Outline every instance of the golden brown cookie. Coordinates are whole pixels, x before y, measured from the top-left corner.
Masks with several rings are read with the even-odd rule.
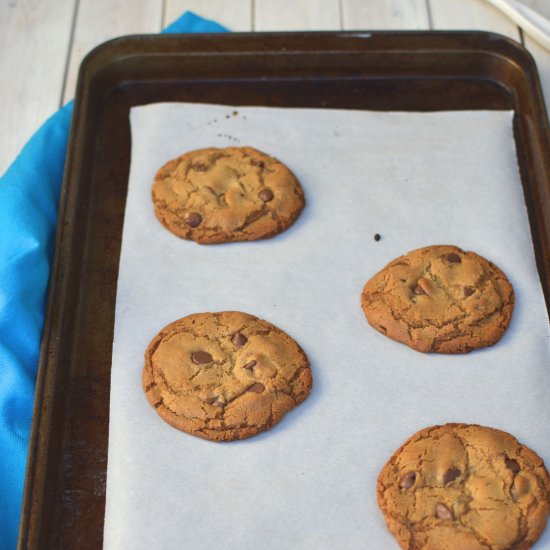
[[[256,240],[270,237],[287,229],[297,218],[305,204],[302,188],[293,173],[277,159],[250,147],[230,147],[222,149],[210,148],[191,151],[165,164],[157,173],[153,185],[152,194],[156,216],[167,229],[179,237],[206,244]]]
[[[404,550],[527,550],[536,542],[544,530],[549,512],[550,494],[550,477],[540,457],[509,434],[495,429],[475,425],[459,424],[448,424],[424,429],[415,434],[396,451],[379,475],[377,489],[378,503],[385,517],[387,526]]]
[[[143,384],[147,398],[163,419],[178,429],[201,438],[219,441],[247,438],[270,428],[280,421],[284,414],[305,400],[311,390],[312,378],[308,360],[300,346],[288,335],[272,324],[251,315],[239,312],[195,313],[171,323],[157,334],[146,350]]]
[[[462,353],[495,344],[502,336],[510,322],[514,305],[514,294],[512,286],[502,271],[489,261],[473,252],[466,252],[455,246],[437,245],[415,250],[392,261],[365,284],[361,299],[362,307],[369,323],[378,331],[421,352]]]

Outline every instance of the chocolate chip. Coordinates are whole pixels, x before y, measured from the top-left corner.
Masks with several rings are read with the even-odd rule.
[[[237,347],[243,347],[246,343],[248,340],[246,336],[245,336],[240,332],[236,332],[233,336],[232,340],[233,344]]]
[[[423,294],[427,295],[431,293],[432,287],[430,281],[427,279],[422,277],[418,279],[417,284],[413,290],[414,293],[418,295],[423,295]]]
[[[255,166],[257,166],[263,168],[265,165],[264,161],[260,160],[253,159],[252,161],[251,159],[251,164]]]
[[[207,170],[207,166],[205,164],[201,163],[193,163],[190,168],[196,171],[203,172]]]
[[[194,363],[198,365],[206,364],[211,362],[212,361],[212,357],[208,352],[202,351],[192,352],[191,358]]]
[[[211,405],[219,408],[223,408],[226,404],[224,399],[222,396],[214,397],[207,402]]]
[[[416,478],[416,473],[413,471],[411,471],[402,476],[401,481],[400,479],[399,485],[400,487],[405,489],[409,489],[414,485]]]
[[[262,201],[267,202],[271,201],[274,197],[273,193],[270,189],[266,188],[261,190],[258,194],[258,196]]]
[[[517,461],[513,459],[505,458],[505,463],[507,468],[513,472],[515,474],[516,474],[520,471],[520,467],[518,462]]]
[[[459,469],[455,467],[452,467],[446,471],[443,477],[443,484],[447,484],[455,480],[461,473]]]
[[[467,296],[471,296],[474,293],[475,289],[471,287],[467,286],[465,286],[464,289],[464,296],[469,297]]]
[[[198,226],[199,226],[202,221],[202,216],[195,212],[191,212],[187,217],[185,221],[188,226],[194,228]]]
[[[438,503],[436,507],[436,514],[437,518],[444,520],[454,520],[454,518],[453,514],[449,508],[443,504],[442,503]]]
[[[247,391],[259,394],[263,392],[265,388],[263,384],[259,383],[256,383],[249,387]]]
[[[510,492],[514,501],[519,500],[523,496],[527,494],[530,490],[530,484],[527,478],[521,475],[517,475],[514,479]]]
[[[374,240],[377,242],[381,240],[381,235],[377,233],[374,236]]]
[[[448,262],[453,263],[461,263],[461,259],[459,255],[455,253],[450,253],[445,256],[445,258]]]
[[[257,361],[255,360],[253,360],[243,366],[243,368],[248,369],[250,369],[249,370],[254,368],[255,365],[256,367]]]

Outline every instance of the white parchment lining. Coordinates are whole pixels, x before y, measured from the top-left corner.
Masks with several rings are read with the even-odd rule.
[[[479,423],[509,431],[550,462],[550,329],[534,258],[512,132],[512,112],[381,113],[358,111],[227,107],[210,105],[156,104],[131,110],[132,158],[118,284],[111,387],[105,549],[270,549],[397,548],[376,505],[376,476],[385,462],[404,440],[422,427],[445,422]],[[155,334],[169,322],[194,312],[238,310],[260,316],[282,328],[299,342],[311,361],[315,386],[309,398],[271,431],[245,441],[220,444],[188,436],[163,422],[146,400],[141,383],[144,350]],[[368,326],[359,304],[362,285],[390,260],[416,247],[443,243],[454,244],[487,257],[504,270],[516,290],[516,306],[511,326],[501,342],[492,348],[461,356],[423,355],[384,337]],[[176,238],[154,218],[150,189],[156,170],[168,160],[194,148],[249,144],[278,158],[294,170],[305,191],[307,205],[297,223],[285,233],[263,242],[203,246]],[[550,548],[549,528],[536,548]]]

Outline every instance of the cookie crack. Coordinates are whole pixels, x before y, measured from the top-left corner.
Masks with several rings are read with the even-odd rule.
[[[269,208],[264,204],[259,210],[255,210],[246,216],[245,221],[241,225],[234,228],[233,231],[238,232],[244,232],[247,227],[267,214]]]
[[[437,286],[443,293],[452,306],[457,307],[465,317],[468,315],[467,313],[448,291],[447,287],[442,282],[440,278],[431,271],[431,262],[429,262],[425,268],[425,272],[430,276],[431,280],[437,284]]]

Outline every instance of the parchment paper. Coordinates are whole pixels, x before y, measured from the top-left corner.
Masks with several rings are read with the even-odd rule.
[[[550,329],[534,258],[512,133],[512,112],[381,113],[358,111],[227,107],[210,105],[156,104],[131,110],[132,158],[117,294],[111,389],[105,542],[106,549],[388,549],[397,547],[376,504],[376,478],[384,463],[404,440],[421,428],[445,422],[477,423],[509,431],[550,463]],[[169,322],[194,312],[238,310],[255,314],[279,326],[299,342],[311,361],[315,385],[310,397],[269,432],[242,442],[213,443],[182,433],[163,422],[147,401],[141,383],[144,350],[155,334]],[[516,290],[516,306],[511,326],[500,343],[493,347],[461,356],[423,355],[384,337],[368,326],[359,303],[363,283],[392,259],[416,247],[445,243],[476,251],[502,267]],[[287,232],[263,242],[203,246],[179,239],[163,228],[154,216],[150,189],[156,170],[168,160],[194,148],[248,144],[279,158],[293,170],[303,185],[308,204],[296,224]],[[536,549],[550,548],[549,528]]]

